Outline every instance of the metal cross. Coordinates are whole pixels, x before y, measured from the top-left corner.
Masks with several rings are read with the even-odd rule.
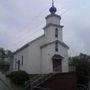
[[[54,6],[54,0],[52,0],[52,6]]]

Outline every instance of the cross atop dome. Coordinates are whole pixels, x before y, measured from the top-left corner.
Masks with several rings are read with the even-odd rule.
[[[54,7],[54,0],[52,0],[52,6],[49,10],[51,14],[55,14],[56,10],[57,11],[56,7]]]
[[[52,0],[52,6],[54,6],[54,0]]]

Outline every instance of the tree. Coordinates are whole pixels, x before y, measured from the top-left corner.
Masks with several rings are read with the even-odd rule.
[[[5,50],[2,48],[0,48],[0,71],[5,72],[9,70],[10,68],[11,61],[10,61],[12,56],[13,56],[12,52],[9,50]]]
[[[5,56],[6,58],[5,50],[2,48],[0,48],[0,60],[4,60]]]
[[[85,84],[86,85],[89,79],[90,73],[90,56],[82,53],[80,53],[80,55],[74,57],[70,57],[70,59],[69,57],[70,63],[69,62],[70,66],[74,66],[76,68],[76,72],[78,79],[78,84]]]
[[[0,48],[0,60],[3,60],[1,61],[5,60],[5,58],[12,56],[13,56],[13,53],[9,50],[5,50],[2,48]]]

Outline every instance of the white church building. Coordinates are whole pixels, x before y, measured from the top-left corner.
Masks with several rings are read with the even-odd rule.
[[[52,73],[63,72],[67,72],[69,71],[68,58],[68,51],[69,47],[63,42],[63,34],[62,36],[63,30],[62,31],[63,26],[60,23],[61,18],[60,16],[56,14],[57,9],[55,8],[53,4],[51,5],[53,6],[49,9],[50,13],[45,19],[46,19],[46,24],[44,28],[43,27],[44,33],[45,34],[28,43],[16,51],[14,53],[14,60],[13,69],[16,70],[24,70],[30,74],[45,74]]]

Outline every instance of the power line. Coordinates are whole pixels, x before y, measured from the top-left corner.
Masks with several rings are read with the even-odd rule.
[[[21,40],[25,40],[25,38],[29,36],[29,37],[33,37],[33,35],[39,32],[40,31],[42,31],[38,29],[33,32],[29,34],[25,35],[19,40],[15,43],[19,43],[23,41]]]
[[[23,46],[24,43],[24,46],[26,42],[27,43],[35,39],[36,38],[31,37],[26,40],[26,38],[24,41],[24,38],[22,42],[21,40],[18,45],[21,46]],[[42,31],[39,31],[35,33],[31,33],[35,35],[36,34]],[[39,36],[40,36],[40,35],[39,34]],[[27,37],[28,37],[28,36],[27,35]],[[29,41],[29,39],[30,39],[30,40]]]
[[[39,15],[38,15],[31,19],[32,22],[40,17],[42,14],[43,13],[47,10],[49,6],[47,7],[40,12]],[[56,2],[56,0],[53,1]],[[27,28],[27,30],[28,30],[28,29]],[[17,33],[16,32],[16,34],[17,34]]]
[[[37,18],[38,19],[48,8],[47,6],[46,8],[42,10],[39,14],[33,17],[30,21],[34,22],[34,20],[35,22]],[[18,34],[17,32],[16,34]],[[31,23],[30,22],[30,24],[31,24]],[[28,24],[28,26],[29,26],[29,25]],[[28,29],[27,30],[28,32]],[[20,30],[20,32],[21,32],[21,31]]]
[[[21,35],[24,36],[22,38],[20,36],[15,39],[18,39],[20,37],[20,40],[18,40],[18,42],[16,41],[16,43],[19,43],[22,42],[22,40],[24,40],[25,37],[27,36],[25,35],[25,31],[24,34]],[[38,30],[35,30],[34,32],[30,33],[30,31],[29,31],[30,34],[29,35],[32,37],[31,35],[32,35],[32,33],[34,34],[38,32]],[[61,11],[63,8],[60,9]],[[39,25],[38,26],[40,26],[42,23]],[[34,29],[39,27],[36,27]],[[42,12],[43,13],[43,12]],[[39,16],[39,15],[38,16]],[[29,29],[28,29],[29,30]],[[28,32],[28,31],[27,32]]]
[[[28,34],[29,31],[30,33],[29,29],[26,29]],[[62,10],[64,8],[59,9]],[[34,29],[36,28],[31,28]],[[42,11],[42,13],[43,13],[43,12]],[[39,15],[38,16],[39,18]],[[24,33],[25,33],[25,32],[24,31]]]
[[[24,38],[25,34],[26,33],[30,33],[30,29],[26,29],[26,32],[22,32],[22,35]],[[36,15],[37,18],[34,17],[34,19],[37,19],[40,15],[41,14],[44,12],[45,12],[46,8],[37,16]],[[33,29],[35,30],[34,32],[35,32],[37,31],[34,29],[38,28],[38,26],[39,26],[43,23],[40,23],[40,24],[32,28]],[[22,38],[20,36],[15,38],[18,39],[20,38],[18,37]],[[18,31],[17,33],[14,34],[18,35]],[[21,33],[21,30],[20,31]]]
[[[40,14],[36,16],[31,20],[34,21],[34,19],[39,18],[43,12],[46,12],[44,11],[48,8],[45,8],[42,12],[38,13]],[[30,33],[30,32],[31,31],[27,31],[30,29],[26,29],[28,34],[28,32]],[[37,32],[35,29],[35,33],[34,31],[33,34],[37,33],[38,29]],[[26,33],[24,31],[24,34],[21,34],[25,37],[27,36],[23,35]],[[62,10],[64,8],[59,9]],[[23,38],[19,40],[25,39]],[[19,42],[21,42],[20,40]],[[57,0],[55,0],[55,1],[56,1]],[[64,11],[64,13],[65,13],[65,12]],[[37,28],[37,27],[36,26],[36,28]],[[17,35],[17,34],[16,33],[16,35]],[[20,38],[21,38],[21,37],[20,36]],[[31,34],[32,34],[32,33],[31,33]]]
[[[26,33],[30,33],[29,35],[31,35],[32,33],[35,33],[37,31],[38,31],[37,28],[39,28],[42,25],[42,22],[38,25],[32,29],[34,29],[34,32],[30,33],[30,31],[29,32],[26,32]],[[25,33],[21,35],[24,37],[24,36],[26,37]],[[16,39],[17,39],[18,37]],[[20,37],[22,39],[21,37]],[[36,30],[35,29],[36,29]]]
[[[40,14],[36,16],[32,19],[30,20],[33,21],[34,21],[35,18],[35,20],[38,19],[41,15],[41,14],[45,12],[45,10],[49,7],[45,7],[47,8],[43,9],[43,11],[39,13]],[[26,29],[27,33],[30,32],[29,29]],[[14,33],[17,35],[18,35],[18,33]],[[24,33],[26,32],[22,32]],[[55,0],[55,1],[56,1],[57,0]],[[20,30],[20,32],[21,32],[21,31]],[[23,34],[23,35],[24,35],[25,34]]]
[[[20,37],[22,39],[18,40],[18,42],[16,41],[16,43],[21,43],[22,42],[23,43],[24,41],[22,42],[22,40],[24,40],[24,38],[26,37],[26,35],[23,35],[23,37],[22,38]],[[31,33],[29,32],[30,34],[29,35],[30,35],[30,37],[33,36],[33,34],[40,32],[38,30],[35,30],[35,31]],[[35,27],[35,28],[38,28],[38,27]],[[40,26],[39,24],[38,26]],[[32,34],[32,33],[34,33]],[[62,9],[62,8],[61,8]]]
[[[30,20],[33,21],[34,21],[35,18],[35,20],[38,19],[41,15],[41,14],[45,12],[46,8],[47,10],[48,8],[47,6],[44,10],[43,8],[43,11],[39,13],[40,14],[36,16],[32,19]],[[29,31],[30,33],[29,29],[26,29],[27,34]],[[26,32],[23,32],[23,36],[24,34]],[[17,35],[19,33],[14,33]],[[55,1],[56,1],[57,0],[55,0]],[[20,30],[20,32],[21,32],[21,31]]]
[[[33,40],[34,39],[36,38],[32,38],[34,37],[30,35],[33,34],[33,35],[39,33],[37,32],[41,32],[41,29],[40,31],[38,30],[36,31],[35,31],[27,35],[26,37],[31,36],[29,39],[32,39],[30,40],[27,39],[27,40],[24,38],[19,40],[21,41],[16,42],[18,41],[14,40],[15,43],[12,43],[12,45],[17,46],[18,43],[18,47],[25,45],[25,43],[27,43]],[[6,44],[8,44],[7,42]]]
[[[63,15],[67,13],[67,12],[71,10],[72,9],[69,9],[65,11],[60,15]]]

